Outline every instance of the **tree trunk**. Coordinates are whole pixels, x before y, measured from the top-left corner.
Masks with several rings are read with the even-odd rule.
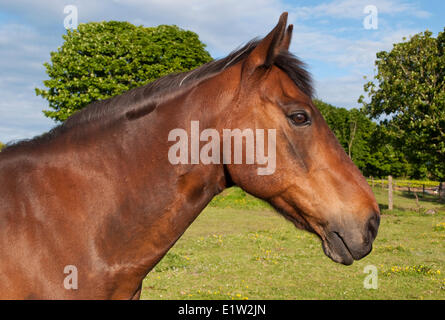
[[[350,158],[352,159],[352,149],[353,143],[355,136],[357,128],[357,120],[355,120],[353,124],[353,129],[351,125],[350,128],[350,140],[348,142],[348,153]]]

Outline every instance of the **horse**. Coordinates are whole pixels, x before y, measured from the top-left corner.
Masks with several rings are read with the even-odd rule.
[[[289,51],[293,25],[287,26],[287,12],[281,15],[276,26],[264,38],[252,40],[222,59],[212,61],[192,71],[169,75],[110,99],[94,102],[45,134],[9,145],[0,155],[0,299],[139,299],[143,280],[181,236],[216,194],[231,186],[237,186],[256,197],[266,200],[282,215],[297,227],[317,235],[325,254],[335,262],[347,265],[366,256],[371,250],[379,226],[380,212],[371,189],[359,170],[346,154],[314,104],[311,77],[303,63]],[[269,150],[276,150],[274,171],[258,174],[265,164],[257,159],[252,164],[247,161],[247,150],[240,164],[229,161],[193,161],[172,163],[167,156],[173,144],[168,134],[177,128],[190,133],[192,121],[198,121],[201,129],[212,129],[221,135],[227,129],[274,130],[274,138],[265,143]],[[250,150],[245,136],[239,144]],[[237,147],[234,143],[231,150],[233,157]],[[199,148],[206,142],[198,140]]]

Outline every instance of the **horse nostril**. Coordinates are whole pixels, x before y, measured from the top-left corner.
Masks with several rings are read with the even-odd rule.
[[[373,241],[377,235],[377,233],[379,226],[380,220],[380,216],[376,213],[374,213],[370,219],[368,221],[369,240]]]

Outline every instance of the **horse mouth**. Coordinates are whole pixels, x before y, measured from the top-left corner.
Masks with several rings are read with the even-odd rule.
[[[356,260],[358,260],[364,257],[372,251],[372,245],[366,245],[366,247],[357,250],[353,245],[348,246],[347,242],[339,232],[335,231],[318,231],[313,228],[309,222],[305,219],[303,215],[293,215],[288,213],[284,210],[277,206],[275,207],[286,219],[290,221],[299,229],[305,230],[315,234],[322,240],[322,247],[325,255],[335,262],[345,265],[351,265]]]
[[[329,232],[326,237],[322,242],[322,246],[325,254],[335,262],[340,263],[346,265],[351,265],[354,260],[353,256],[344,240],[339,233],[335,232]]]

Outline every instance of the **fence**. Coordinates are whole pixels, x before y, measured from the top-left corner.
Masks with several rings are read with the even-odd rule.
[[[379,188],[388,190],[388,209],[391,210],[393,209],[393,191],[406,191],[409,193],[413,193],[417,199],[417,195],[421,195],[423,197],[428,194],[429,195],[437,195],[438,199],[445,198],[445,192],[444,188],[443,183],[432,181],[410,180],[396,180],[391,177],[393,176],[388,176],[388,179],[374,179],[374,177],[369,177],[368,182],[372,188]]]

